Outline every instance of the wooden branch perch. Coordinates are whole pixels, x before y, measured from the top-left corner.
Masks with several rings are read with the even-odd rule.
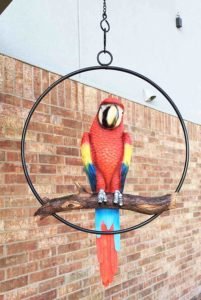
[[[51,199],[45,198],[45,204],[40,207],[35,213],[34,216],[40,216],[42,219],[54,213],[67,211],[79,209],[94,209],[99,207],[116,208],[133,211],[141,213],[150,215],[160,213],[170,209],[175,208],[176,200],[176,194],[167,194],[162,196],[156,197],[145,197],[137,195],[123,194],[123,203],[124,203],[122,207],[116,206],[113,202],[113,194],[107,194],[107,198],[108,200],[106,204],[98,204],[97,199],[97,193],[92,194],[88,190],[81,186],[77,183],[75,183],[78,189],[78,193],[69,195],[63,197]]]

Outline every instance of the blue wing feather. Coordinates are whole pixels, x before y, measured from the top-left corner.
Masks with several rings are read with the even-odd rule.
[[[127,164],[123,163],[122,162],[121,171],[121,192],[123,192],[126,178],[129,168],[129,166]]]
[[[88,164],[84,169],[88,177],[89,182],[91,187],[91,190],[94,192],[96,192],[96,169],[94,165],[92,164]]]

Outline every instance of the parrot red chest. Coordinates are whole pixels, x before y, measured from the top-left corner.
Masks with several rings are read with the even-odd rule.
[[[123,154],[123,126],[121,125],[117,128],[113,130],[107,130],[103,129],[95,118],[90,131],[91,147],[93,161],[96,167],[100,172],[104,178],[106,184],[105,189],[108,192],[112,192],[116,189],[120,189],[120,173],[121,165]],[[115,173],[118,178],[119,175],[119,181],[117,177],[116,183],[111,186],[111,182],[113,178]],[[100,186],[97,187],[100,188]]]

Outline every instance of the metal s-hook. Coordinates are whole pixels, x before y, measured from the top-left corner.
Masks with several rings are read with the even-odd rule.
[[[107,19],[107,11],[106,0],[103,0],[103,11],[102,18],[103,18],[100,23],[101,30],[102,30],[104,34],[103,37],[103,50],[100,51],[97,55],[97,60],[99,64],[99,65],[104,66],[108,66],[112,63],[113,59],[113,54],[112,56],[111,52],[106,49],[107,47],[107,34],[110,30],[110,25]],[[106,63],[105,63],[101,61],[101,56],[102,58],[104,53],[108,58],[109,56],[109,61]]]

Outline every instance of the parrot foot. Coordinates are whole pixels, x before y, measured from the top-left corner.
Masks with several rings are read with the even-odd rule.
[[[104,202],[105,204],[107,201],[107,197],[105,191],[102,189],[100,189],[98,195],[98,203],[100,204]]]
[[[119,190],[115,190],[113,203],[116,204],[120,205],[118,206],[123,206],[123,195],[122,194]]]

